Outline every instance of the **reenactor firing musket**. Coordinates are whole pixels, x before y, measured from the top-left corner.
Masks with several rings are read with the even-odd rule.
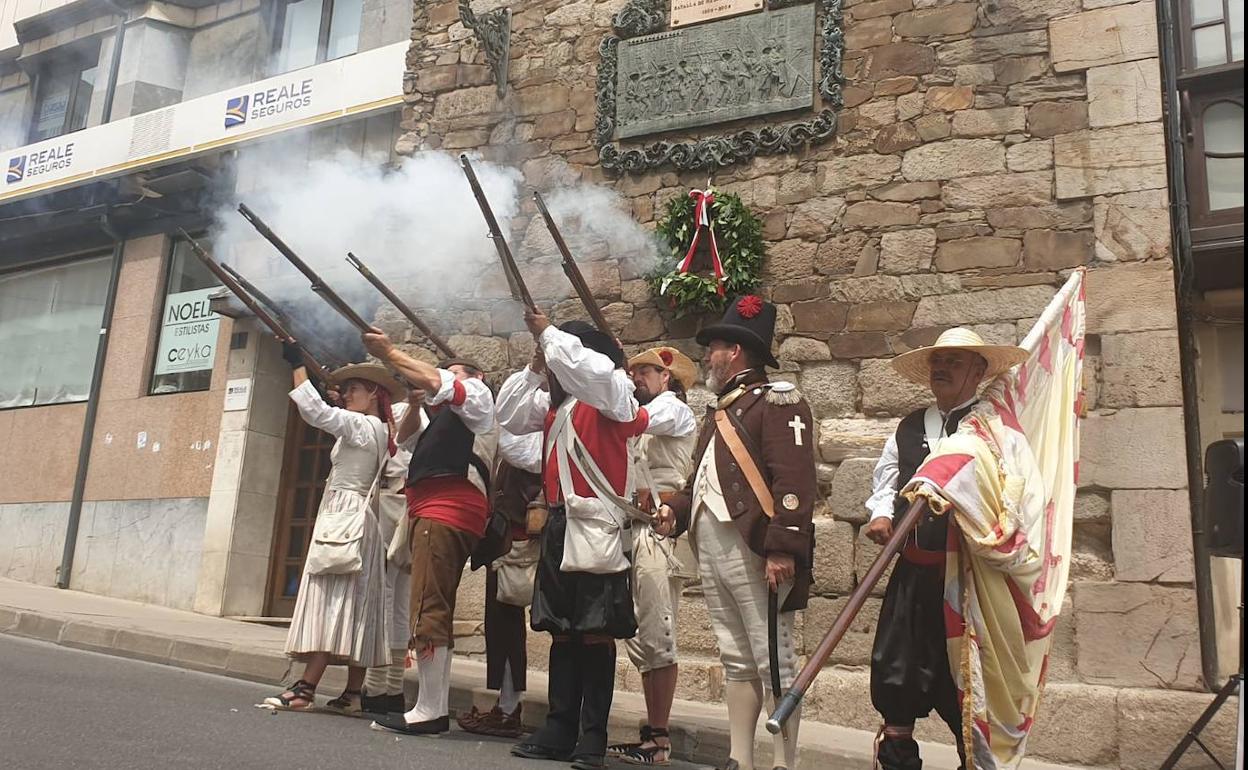
[[[360,316],[334,291],[328,286],[310,266],[306,263],[283,241],[249,208],[245,204],[239,203],[238,210],[261,235],[267,240],[297,269],[310,281],[312,290],[320,296],[337,312],[362,333],[366,332],[373,326]]]
[[[532,197],[562,257],[562,267],[594,324],[600,331],[614,339],[615,335],[610,328],[606,318],[596,301],[585,279],[559,230],[540,193],[535,191]]]
[[[513,298],[527,308],[536,312],[537,308],[521,276],[513,256],[508,246],[497,221],[466,154],[461,154],[460,159],[461,166],[482,212],[490,232],[490,236],[501,259]]]
[[[194,253],[224,286],[228,289],[278,338],[298,347],[306,368],[310,374],[326,382],[329,370],[307,350],[305,346],[296,340],[289,330],[235,279],[236,272],[214,260],[199,243],[184,230],[179,229],[179,233],[190,245]]]
[[[354,267],[397,309],[448,358],[457,358],[456,354],[445,341],[417,316],[415,312],[404,302],[377,276],[357,257],[349,251],[346,260]]]

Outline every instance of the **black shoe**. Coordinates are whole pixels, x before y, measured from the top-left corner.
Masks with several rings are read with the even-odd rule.
[[[384,713],[405,713],[408,709],[403,693],[397,693],[392,695],[384,696],[386,702],[385,706],[386,710]]]
[[[539,744],[527,743],[514,744],[510,751],[511,755],[518,757],[531,759],[550,760],[565,762],[572,760],[571,750],[557,750]]]
[[[572,770],[605,770],[608,766],[605,760],[605,756],[597,755],[581,755],[573,758],[571,765]]]
[[[437,735],[448,732],[450,728],[449,716],[444,716],[431,720],[408,723],[401,712],[378,717],[371,726],[375,729],[410,735]]]
[[[389,698],[392,696],[382,695],[376,695],[364,694],[360,700],[360,704],[362,711],[372,714],[379,714],[383,715],[391,712],[392,710],[389,705]]]

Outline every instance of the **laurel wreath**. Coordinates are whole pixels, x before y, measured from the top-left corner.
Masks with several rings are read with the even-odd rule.
[[[670,255],[671,270],[660,268],[645,277],[653,295],[666,300],[678,317],[694,313],[723,311],[729,299],[751,292],[758,286],[765,252],[761,222],[742,201],[739,195],[716,190],[710,213],[724,271],[724,297],[717,292],[714,276],[691,272],[679,273],[677,267],[688,251],[694,235],[695,200],[688,195],[676,196],[667,203],[664,214],[656,226],[656,233]]]

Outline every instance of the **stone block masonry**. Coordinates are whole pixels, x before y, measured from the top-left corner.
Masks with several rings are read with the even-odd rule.
[[[1050,666],[1051,687],[1032,749],[1033,756],[1085,765],[1136,767],[1159,765],[1169,743],[1142,737],[1133,720],[1152,696],[1178,699],[1146,720],[1156,735],[1179,737],[1192,710],[1202,686],[1194,611],[1181,404],[1154,5],[1143,0],[999,0],[993,3],[867,0],[845,3],[845,99],[838,139],[788,156],[771,156],[709,172],[715,186],[741,194],[763,222],[769,251],[759,292],[779,305],[776,347],[783,375],[804,390],[815,412],[823,502],[818,528],[816,598],[801,630],[809,650],[875,552],[860,534],[875,460],[901,416],[928,403],[925,391],[892,375],[889,358],[932,341],[946,327],[969,324],[992,342],[1017,343],[1073,268],[1088,267],[1087,404],[1075,526],[1072,583]],[[639,222],[650,227],[667,200],[706,185],[708,173],[662,170],[612,177],[600,167],[593,137],[598,48],[623,0],[518,0],[512,3],[511,77],[505,98],[480,79],[483,54],[448,0],[415,4],[400,151],[471,149],[521,168],[529,185],[545,188],[576,179],[613,187]],[[678,317],[646,292],[639,269],[603,246],[586,274],[630,352],[659,339],[698,355],[693,336],[707,317]],[[499,275],[484,276],[478,293],[430,315],[486,361],[493,381],[526,361],[532,346]],[[874,730],[863,672],[829,669],[816,683],[807,717]],[[688,587],[680,632],[696,659],[681,687],[708,700],[722,697],[722,681],[698,588]],[[526,276],[549,298],[569,295],[545,237],[526,209],[513,225]],[[855,625],[837,663],[864,667],[873,626],[870,613]],[[552,303],[557,320],[580,313],[575,302]],[[755,117],[727,127],[760,129],[774,121]],[[685,141],[721,131],[714,128],[671,136]],[[622,686],[635,688],[638,678],[622,674]],[[700,411],[710,394],[691,394]]]

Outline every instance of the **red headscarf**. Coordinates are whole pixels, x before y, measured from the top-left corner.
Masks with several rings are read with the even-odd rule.
[[[387,389],[376,383],[361,379],[354,380],[363,383],[369,393],[376,394],[380,419],[387,425],[387,445],[389,456],[393,457],[397,452],[397,446],[395,439],[397,432],[392,409],[392,397]]]

